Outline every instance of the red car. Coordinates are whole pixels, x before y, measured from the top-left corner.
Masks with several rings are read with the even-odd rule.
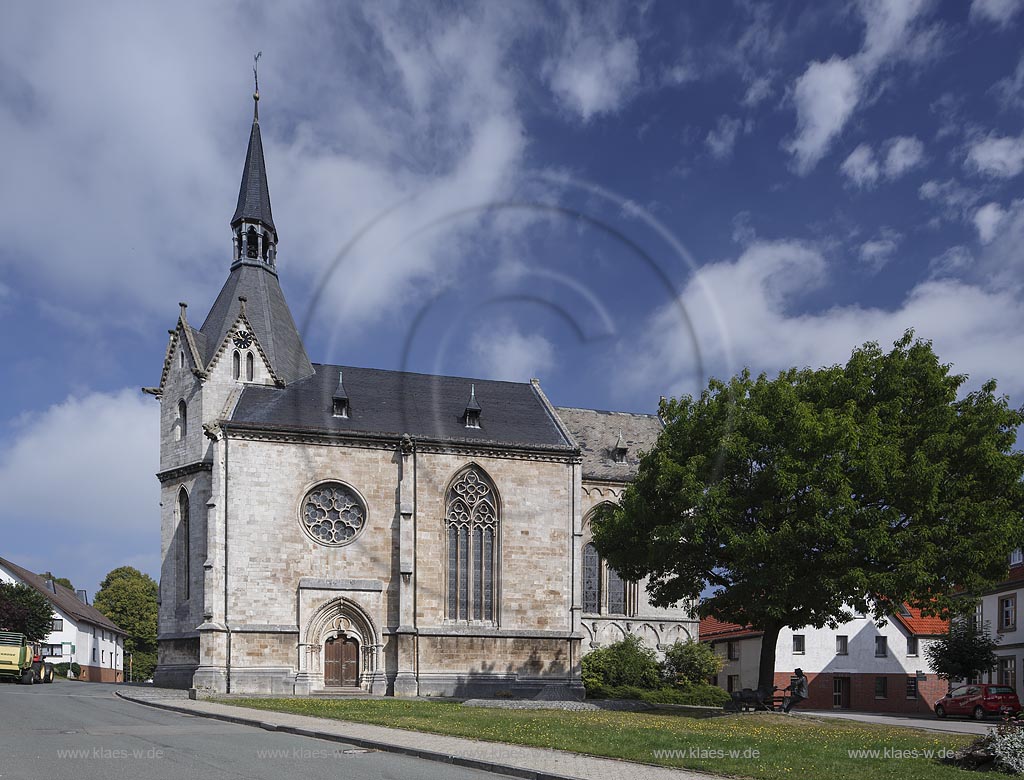
[[[1017,694],[1011,686],[991,684],[969,684],[957,687],[935,703],[934,710],[937,717],[942,718],[948,716],[968,716],[980,721],[987,715],[1002,715],[1008,713],[1017,713],[1022,710]]]

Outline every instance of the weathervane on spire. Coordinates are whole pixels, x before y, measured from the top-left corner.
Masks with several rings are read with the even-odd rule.
[[[262,54],[261,50],[254,55],[254,65],[253,69],[255,86],[255,90],[253,95],[254,103],[254,121],[258,121],[258,103],[259,99],[258,76],[258,62]]]

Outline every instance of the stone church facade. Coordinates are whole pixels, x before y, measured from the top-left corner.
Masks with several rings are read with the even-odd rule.
[[[279,283],[276,263],[278,236],[272,215],[258,116],[255,112],[232,229],[233,253],[227,281],[200,328],[190,322],[185,304],[170,335],[159,386],[143,389],[160,400],[161,569],[157,684],[225,692],[308,693],[343,688],[397,696],[530,694],[551,683],[580,689],[580,657],[591,649],[634,633],[655,648],[698,635],[686,606],[657,610],[648,603],[644,583],[625,582],[600,559],[589,539],[589,516],[599,504],[617,501],[662,426],[656,416],[554,407],[537,382],[511,383],[310,363]]]

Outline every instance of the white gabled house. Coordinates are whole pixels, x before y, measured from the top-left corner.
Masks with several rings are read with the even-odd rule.
[[[988,591],[980,594],[972,619],[976,625],[987,626],[989,634],[998,639],[999,644],[995,652],[998,658],[996,668],[970,682],[985,682],[1006,685],[1014,688],[1020,698],[1024,701],[1024,694],[1018,672],[1024,662],[1024,617],[1019,618],[1021,594],[1024,590],[1024,553],[1019,548],[1010,555],[1007,579]]]
[[[0,581],[20,583],[30,586],[42,594],[50,601],[54,615],[51,632],[41,644],[41,655],[45,661],[53,663],[78,663],[81,668],[80,680],[110,682],[123,682],[125,632],[88,602],[86,590],[74,591],[0,557]]]
[[[847,709],[863,711],[914,713],[931,712],[933,702],[947,693],[949,683],[938,678],[929,665],[924,652],[928,644],[948,629],[948,621],[922,616],[919,610],[904,607],[879,628],[869,616],[857,616],[835,629],[806,627],[798,629],[783,628],[777,641],[774,683],[780,690],[787,686],[796,668],[801,668],[808,677],[810,697],[803,707],[809,709]],[[757,687],[759,659],[762,633],[751,628],[710,618],[703,618],[699,631],[700,641],[709,643],[725,663],[723,670],[712,682],[729,691]]]

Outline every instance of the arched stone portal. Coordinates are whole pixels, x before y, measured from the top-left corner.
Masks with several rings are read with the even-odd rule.
[[[299,650],[299,672],[296,679],[296,693],[334,687],[347,687],[356,686],[376,693],[386,686],[383,671],[378,671],[381,645],[378,632],[372,620],[363,609],[347,598],[338,597],[321,606],[308,621]]]

